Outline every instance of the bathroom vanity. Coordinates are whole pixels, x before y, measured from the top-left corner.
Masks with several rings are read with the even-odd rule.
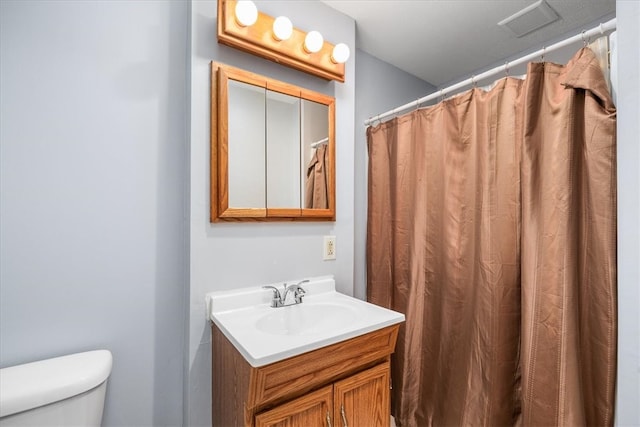
[[[208,311],[212,324],[212,417],[214,426],[273,426],[280,425],[303,426],[388,426],[390,417],[390,356],[394,350],[399,327],[404,320],[404,315],[336,292],[333,277],[315,278],[303,286],[306,290],[302,303],[278,308],[271,307],[272,291],[259,288],[207,294]]]

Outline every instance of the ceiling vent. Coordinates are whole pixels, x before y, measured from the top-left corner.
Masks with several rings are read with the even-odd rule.
[[[559,19],[558,14],[547,4],[545,0],[539,0],[534,3],[498,23],[499,26],[508,30],[518,38],[528,34],[549,24]]]

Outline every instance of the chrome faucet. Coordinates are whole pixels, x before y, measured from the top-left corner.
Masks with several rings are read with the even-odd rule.
[[[261,288],[267,289],[271,289],[273,292],[271,303],[271,307],[275,308],[298,304],[302,303],[302,299],[306,292],[300,285],[309,282],[309,280],[303,280],[299,282],[291,285],[284,284],[284,293],[281,294],[280,290],[274,286],[266,285]],[[289,292],[293,292],[294,298],[294,302],[289,304],[286,303],[287,295],[288,297]]]

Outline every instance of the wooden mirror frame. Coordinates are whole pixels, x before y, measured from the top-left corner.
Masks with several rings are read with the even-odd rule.
[[[335,101],[333,97],[312,91],[212,61],[211,66],[211,130],[210,153],[210,222],[227,221],[335,221]],[[326,170],[329,175],[328,184],[328,209],[312,209],[300,207],[282,208],[253,208],[229,206],[229,180],[228,95],[228,80],[234,80],[292,96],[326,105],[328,109],[328,141],[327,145],[329,161]],[[301,205],[305,202],[301,199]]]

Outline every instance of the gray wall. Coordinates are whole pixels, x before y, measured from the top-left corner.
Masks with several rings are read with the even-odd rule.
[[[187,423],[192,426],[210,425],[211,409],[210,327],[206,317],[205,296],[207,292],[279,282],[316,275],[334,274],[340,291],[353,294],[354,258],[354,174],[354,108],[355,88],[354,59],[346,63],[346,83],[329,82],[217,43],[216,36],[216,1],[193,2],[191,11],[190,100],[191,117],[190,134],[191,159],[190,170],[190,264],[189,345],[187,362],[188,394]],[[295,223],[209,223],[210,65],[211,59],[220,62],[336,97],[336,157],[337,209],[336,222]],[[286,14],[298,28],[306,30],[317,29],[332,43],[345,42],[355,52],[355,25],[353,20],[318,1],[269,1],[257,1],[258,9],[272,16]],[[323,235],[336,235],[337,257],[336,261],[322,261]]]
[[[91,349],[106,348],[113,352],[114,363],[106,399],[105,425],[180,425],[182,421],[182,379],[187,250],[184,217],[186,203],[186,67],[187,5],[183,2],[147,1],[142,2],[0,1],[0,172],[0,367]]]
[[[356,52],[356,102],[355,125],[355,162],[354,166],[355,186],[355,259],[355,296],[366,300],[366,251],[368,158],[366,142],[366,128],[363,123],[366,119],[417,99],[433,92],[436,88],[432,85],[385,62],[359,49]]]
[[[617,0],[616,5],[617,10],[618,64],[618,95],[617,99],[618,117],[618,302],[619,325],[618,340],[618,370],[616,424],[622,426],[640,425],[640,321],[640,136],[640,34],[640,2],[635,1]]]

